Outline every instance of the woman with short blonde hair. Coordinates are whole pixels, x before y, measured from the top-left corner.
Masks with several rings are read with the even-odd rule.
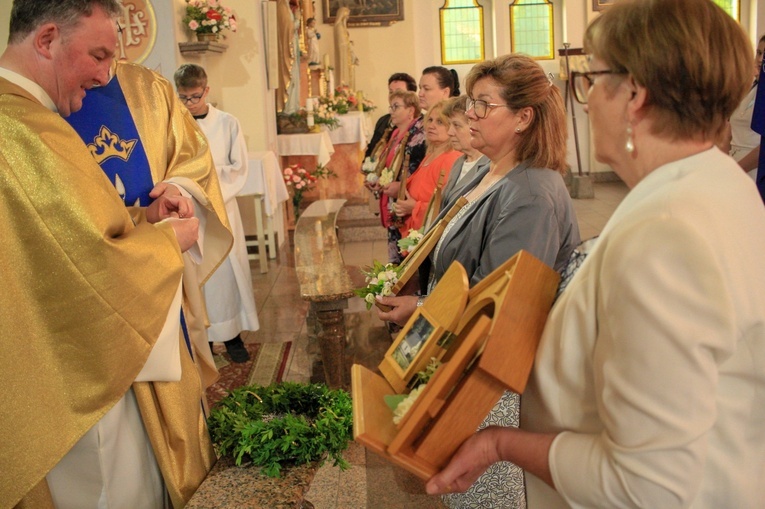
[[[570,74],[577,100],[587,105],[596,159],[612,167],[630,189],[551,310],[521,404],[521,429],[490,427],[467,439],[446,468],[427,483],[429,494],[466,490],[489,465],[504,459],[524,468],[528,509],[640,507],[712,509],[765,507],[765,291],[765,235],[765,211],[756,188],[731,157],[714,146],[715,139],[751,84],[751,45],[738,23],[710,0],[619,0],[592,22],[585,35],[585,49],[591,54],[590,71]]]

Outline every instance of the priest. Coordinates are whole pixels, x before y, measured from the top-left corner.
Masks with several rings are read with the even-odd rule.
[[[0,57],[0,227],[3,290],[0,294],[0,319],[4,353],[0,358],[0,395],[2,436],[0,440],[0,507],[164,507],[166,503],[163,456],[167,451],[177,463],[179,485],[188,487],[209,450],[185,456],[187,438],[203,443],[203,437],[169,433],[160,449],[152,439],[168,421],[189,419],[199,434],[203,428],[200,406],[201,384],[187,347],[182,342],[180,311],[184,265],[182,255],[198,241],[199,221],[190,198],[165,192],[146,209],[145,218],[131,217],[117,191],[72,128],[62,118],[80,109],[88,88],[107,84],[117,42],[116,19],[122,8],[117,0],[13,0],[8,47]],[[63,491],[48,480],[78,467],[89,472]],[[155,415],[145,412],[144,400],[153,399]]]

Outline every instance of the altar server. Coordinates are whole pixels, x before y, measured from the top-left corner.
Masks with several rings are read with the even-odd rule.
[[[247,149],[239,121],[232,115],[216,108],[206,101],[209,91],[206,72],[201,66],[194,64],[184,64],[176,72],[174,77],[179,97],[194,117],[208,139],[234,238],[234,245],[228,257],[212,275],[205,285],[204,290],[210,324],[208,334],[210,342],[223,342],[233,362],[245,362],[250,359],[240,335],[241,331],[257,331],[259,326],[253,292],[251,274],[240,213],[237,205],[236,196],[244,185],[247,177]]]

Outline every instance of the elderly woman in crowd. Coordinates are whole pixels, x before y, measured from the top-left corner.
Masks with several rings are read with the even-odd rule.
[[[482,177],[489,169],[489,159],[476,149],[472,147],[469,120],[466,113],[468,96],[464,95],[447,100],[443,112],[449,120],[448,134],[452,148],[463,154],[456,160],[449,174],[449,178],[443,189],[441,205],[443,209],[449,203],[461,195],[461,191],[465,184],[480,174]]]
[[[560,91],[551,84],[541,67],[528,56],[511,54],[477,64],[467,76],[467,113],[472,137],[471,145],[491,160],[489,171],[474,176],[460,192],[469,202],[450,222],[433,252],[428,289],[432,289],[452,262],[458,260],[465,268],[472,287],[521,249],[525,249],[552,267],[561,269],[580,240],[573,206],[561,175],[566,169],[566,126],[564,105]],[[469,493],[446,500],[451,507],[491,507],[498,499],[503,501],[498,507],[524,507],[522,471],[510,463],[500,463]],[[518,426],[518,395],[508,392],[502,397],[484,424]],[[381,297],[381,303],[394,307],[388,313],[377,311],[380,317],[403,325],[415,310],[419,296]]]
[[[426,484],[430,494],[464,490],[492,463],[507,459],[525,469],[529,509],[566,507],[727,508],[765,508],[765,267],[760,260],[765,249],[765,212],[756,188],[730,157],[715,147],[713,142],[751,85],[751,45],[737,22],[709,0],[622,0],[609,7],[586,31],[585,47],[592,57],[589,72],[571,75],[580,101],[587,103],[596,159],[610,165],[631,189],[608,222],[593,249],[553,307],[538,350],[531,378],[523,397],[521,429],[490,427],[465,442],[446,468]]]
[[[391,126],[382,137],[374,153],[376,159],[381,167],[391,171],[400,173],[399,178],[406,178],[417,169],[425,154],[425,138],[423,134],[420,119],[419,97],[414,92],[403,90],[394,90],[389,96]],[[396,240],[401,238],[398,229],[394,222],[389,206],[389,196],[395,196],[398,191],[398,182],[384,183],[375,182],[364,184],[380,198],[380,209],[382,226],[388,229],[389,261],[396,263],[401,261]]]
[[[436,187],[443,187],[447,180],[451,169],[460,153],[453,149],[448,135],[449,121],[443,111],[446,102],[442,101],[432,106],[425,117],[424,128],[427,148],[426,155],[419,167],[406,181],[406,198],[397,200],[393,207],[395,213],[402,221],[400,228],[401,235],[406,236],[410,230],[419,230],[424,224],[431,199],[435,193]]]

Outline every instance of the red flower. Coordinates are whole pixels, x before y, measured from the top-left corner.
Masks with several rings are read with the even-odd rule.
[[[218,12],[212,9],[211,9],[207,11],[206,15],[208,19],[214,20],[218,21],[222,19],[222,15]]]

